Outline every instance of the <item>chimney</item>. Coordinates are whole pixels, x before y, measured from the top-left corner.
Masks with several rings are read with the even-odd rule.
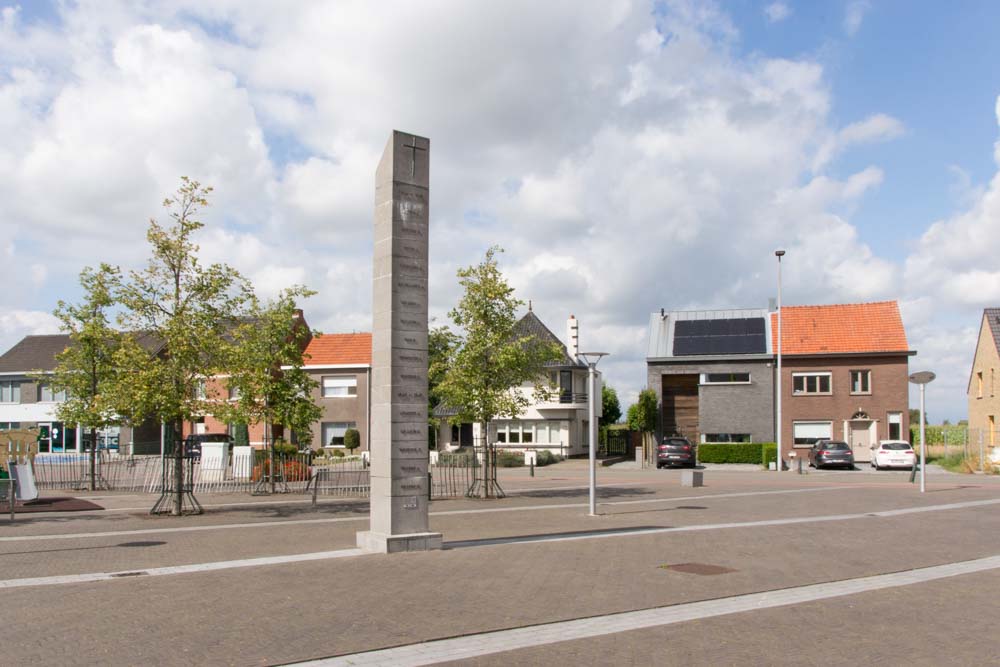
[[[578,321],[572,313],[567,322],[567,350],[570,357],[575,359],[579,353],[579,328]]]
[[[777,300],[773,297],[768,297],[768,312],[777,312]]]

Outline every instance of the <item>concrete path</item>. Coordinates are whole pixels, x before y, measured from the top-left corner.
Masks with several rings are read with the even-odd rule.
[[[899,472],[882,475],[808,475],[711,471],[702,489],[681,488],[678,471],[602,470],[601,517],[586,517],[585,466],[570,465],[539,469],[534,480],[521,470],[504,473],[505,487],[521,491],[502,501],[458,500],[432,503],[432,529],[443,532],[449,548],[441,552],[392,555],[357,555],[353,533],[366,527],[365,502],[323,502],[316,512],[294,498],[203,497],[212,510],[202,517],[155,518],[127,508],[143,506],[149,497],[103,497],[106,512],[28,518],[0,526],[0,586],[14,610],[5,651],[12,664],[281,664],[571,621],[814,586],[1000,557],[1000,479],[977,476],[937,475],[923,496]],[[733,663],[741,653],[705,638],[703,627],[728,627],[738,617],[747,646],[778,662],[795,646],[800,662],[824,664],[845,654],[815,655],[798,647],[830,643],[799,621],[856,599],[850,613],[836,623],[852,646],[867,645],[860,619],[887,633],[894,625],[874,613],[899,596],[925,599],[924,587],[948,591],[944,578],[759,609],[591,636],[475,657],[479,661],[513,664],[560,663]],[[964,592],[968,578],[996,584],[998,575],[992,570],[949,577]],[[690,563],[722,574],[694,574],[668,566]],[[970,613],[994,597],[974,594],[965,598]],[[946,594],[936,601],[941,609],[959,608],[963,603]],[[913,624],[913,608],[901,607],[893,613]],[[975,658],[969,646],[955,646],[956,655]],[[54,618],[72,620],[51,631]],[[934,646],[953,643],[947,632]]]

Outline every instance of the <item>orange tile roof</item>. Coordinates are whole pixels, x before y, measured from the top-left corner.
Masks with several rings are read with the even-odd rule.
[[[905,331],[896,300],[883,302],[818,306],[783,306],[782,311],[782,354],[822,354],[888,352],[909,352]],[[777,314],[771,313],[772,352],[777,353]]]
[[[313,337],[305,351],[303,361],[304,365],[356,365],[371,364],[372,354],[372,333],[367,333],[333,334],[321,334]]]

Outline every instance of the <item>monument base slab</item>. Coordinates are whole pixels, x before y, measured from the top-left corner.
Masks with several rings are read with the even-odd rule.
[[[416,551],[438,550],[442,549],[442,534],[433,532],[390,535],[378,533],[371,531],[356,532],[357,547],[369,553],[394,553]]]

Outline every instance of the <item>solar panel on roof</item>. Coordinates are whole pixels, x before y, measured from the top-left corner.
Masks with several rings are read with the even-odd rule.
[[[766,353],[765,327],[764,318],[736,318],[731,319],[697,320],[680,320],[675,323],[673,351],[674,356],[744,354]]]

